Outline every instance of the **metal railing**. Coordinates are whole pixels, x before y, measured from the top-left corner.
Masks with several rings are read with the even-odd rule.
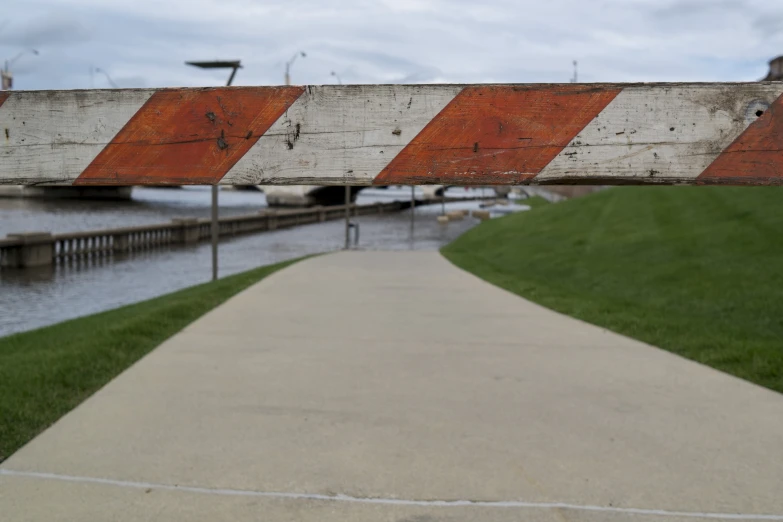
[[[12,234],[5,238],[0,238],[0,267],[15,267],[38,266],[90,257],[107,256],[135,252],[173,245],[188,245],[211,239],[211,219],[179,218],[167,223],[109,229],[53,234],[43,232]],[[218,236],[222,238],[252,233],[268,231],[308,224],[345,218],[346,205],[324,206],[299,209],[263,210],[257,213],[219,218]],[[351,216],[378,214],[397,211],[410,207],[410,203],[397,201],[365,205],[350,204],[347,209]],[[416,206],[445,202],[468,201],[481,198],[438,198],[438,199],[416,202]],[[358,242],[358,225],[355,229],[355,242]]]

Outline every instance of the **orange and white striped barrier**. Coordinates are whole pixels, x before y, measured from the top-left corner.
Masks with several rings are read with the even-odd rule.
[[[782,184],[783,178],[783,82],[706,84],[420,85],[242,87],[141,90],[48,91],[0,91],[0,184],[146,185],[225,184],[369,185],[414,184],[477,185],[541,184]]]

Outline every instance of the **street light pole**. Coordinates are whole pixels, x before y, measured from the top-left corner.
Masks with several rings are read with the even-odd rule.
[[[35,49],[28,49],[23,51],[22,51],[13,58],[5,61],[5,71],[8,72],[11,65],[13,65],[16,61],[27,53],[31,53],[38,56],[39,52]]]
[[[112,87],[116,89],[120,87],[113,81],[113,80],[106,71],[100,68],[95,68],[95,72],[98,72],[103,74],[107,79],[109,83]]]
[[[334,71],[332,71],[331,74],[331,76],[333,76],[337,79],[338,85],[342,85],[341,79],[339,75]]]
[[[219,232],[218,209],[218,185],[215,183],[211,185],[211,237],[212,269],[212,280],[218,280],[218,248]],[[227,82],[227,86],[231,86],[236,73],[239,68],[242,68],[240,60],[235,61],[194,62],[186,62],[186,64],[202,68],[231,68],[232,71]]]
[[[290,68],[295,61],[298,56],[306,57],[306,53],[302,51],[298,51],[286,64],[285,73],[285,85],[290,85]]]
[[[13,77],[10,68],[16,61],[27,53],[31,53],[38,56],[39,52],[35,49],[29,49],[21,52],[13,58],[9,60],[5,60],[4,67],[0,72],[0,90],[11,90],[13,86]]]

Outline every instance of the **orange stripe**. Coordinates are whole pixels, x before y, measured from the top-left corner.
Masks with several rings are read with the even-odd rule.
[[[155,93],[73,183],[83,185],[174,184],[216,184],[303,92],[303,87],[247,88],[234,87],[191,90],[162,90]]]
[[[705,183],[766,185],[767,184],[781,184],[783,180],[783,94],[759,117],[712,162],[697,178],[698,182]]]
[[[598,114],[614,99],[621,89],[569,85],[532,87],[510,86],[484,86],[466,87],[406,146],[374,180],[374,184],[454,183],[467,185],[517,182],[534,177]]]

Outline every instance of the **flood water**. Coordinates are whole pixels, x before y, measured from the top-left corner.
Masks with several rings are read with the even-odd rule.
[[[39,269],[0,270],[0,336],[31,329],[147,299],[210,280],[211,276],[211,250],[208,242],[188,247],[178,246],[154,249],[122,257],[100,258]],[[210,213],[210,190],[207,186],[179,189],[134,188],[132,201],[121,202],[72,200],[18,199],[0,199],[0,237],[13,232],[45,231],[57,233],[165,222],[176,217],[208,217]],[[264,265],[311,254],[341,249],[344,245],[344,221],[337,220],[222,240],[219,249],[219,273],[221,277]],[[377,250],[438,249],[476,224],[477,220],[470,218],[444,225],[437,223],[436,218],[441,212],[440,204],[415,208],[413,228],[410,211],[388,214],[351,217],[360,227],[359,249]],[[252,213],[266,206],[264,195],[257,191],[220,191],[220,212],[221,216]],[[408,188],[368,189],[359,194],[357,202],[362,205],[378,201],[407,200],[411,197]],[[478,209],[478,202],[447,203],[447,210],[461,208]],[[448,196],[474,196],[480,194],[479,190],[451,189]]]

